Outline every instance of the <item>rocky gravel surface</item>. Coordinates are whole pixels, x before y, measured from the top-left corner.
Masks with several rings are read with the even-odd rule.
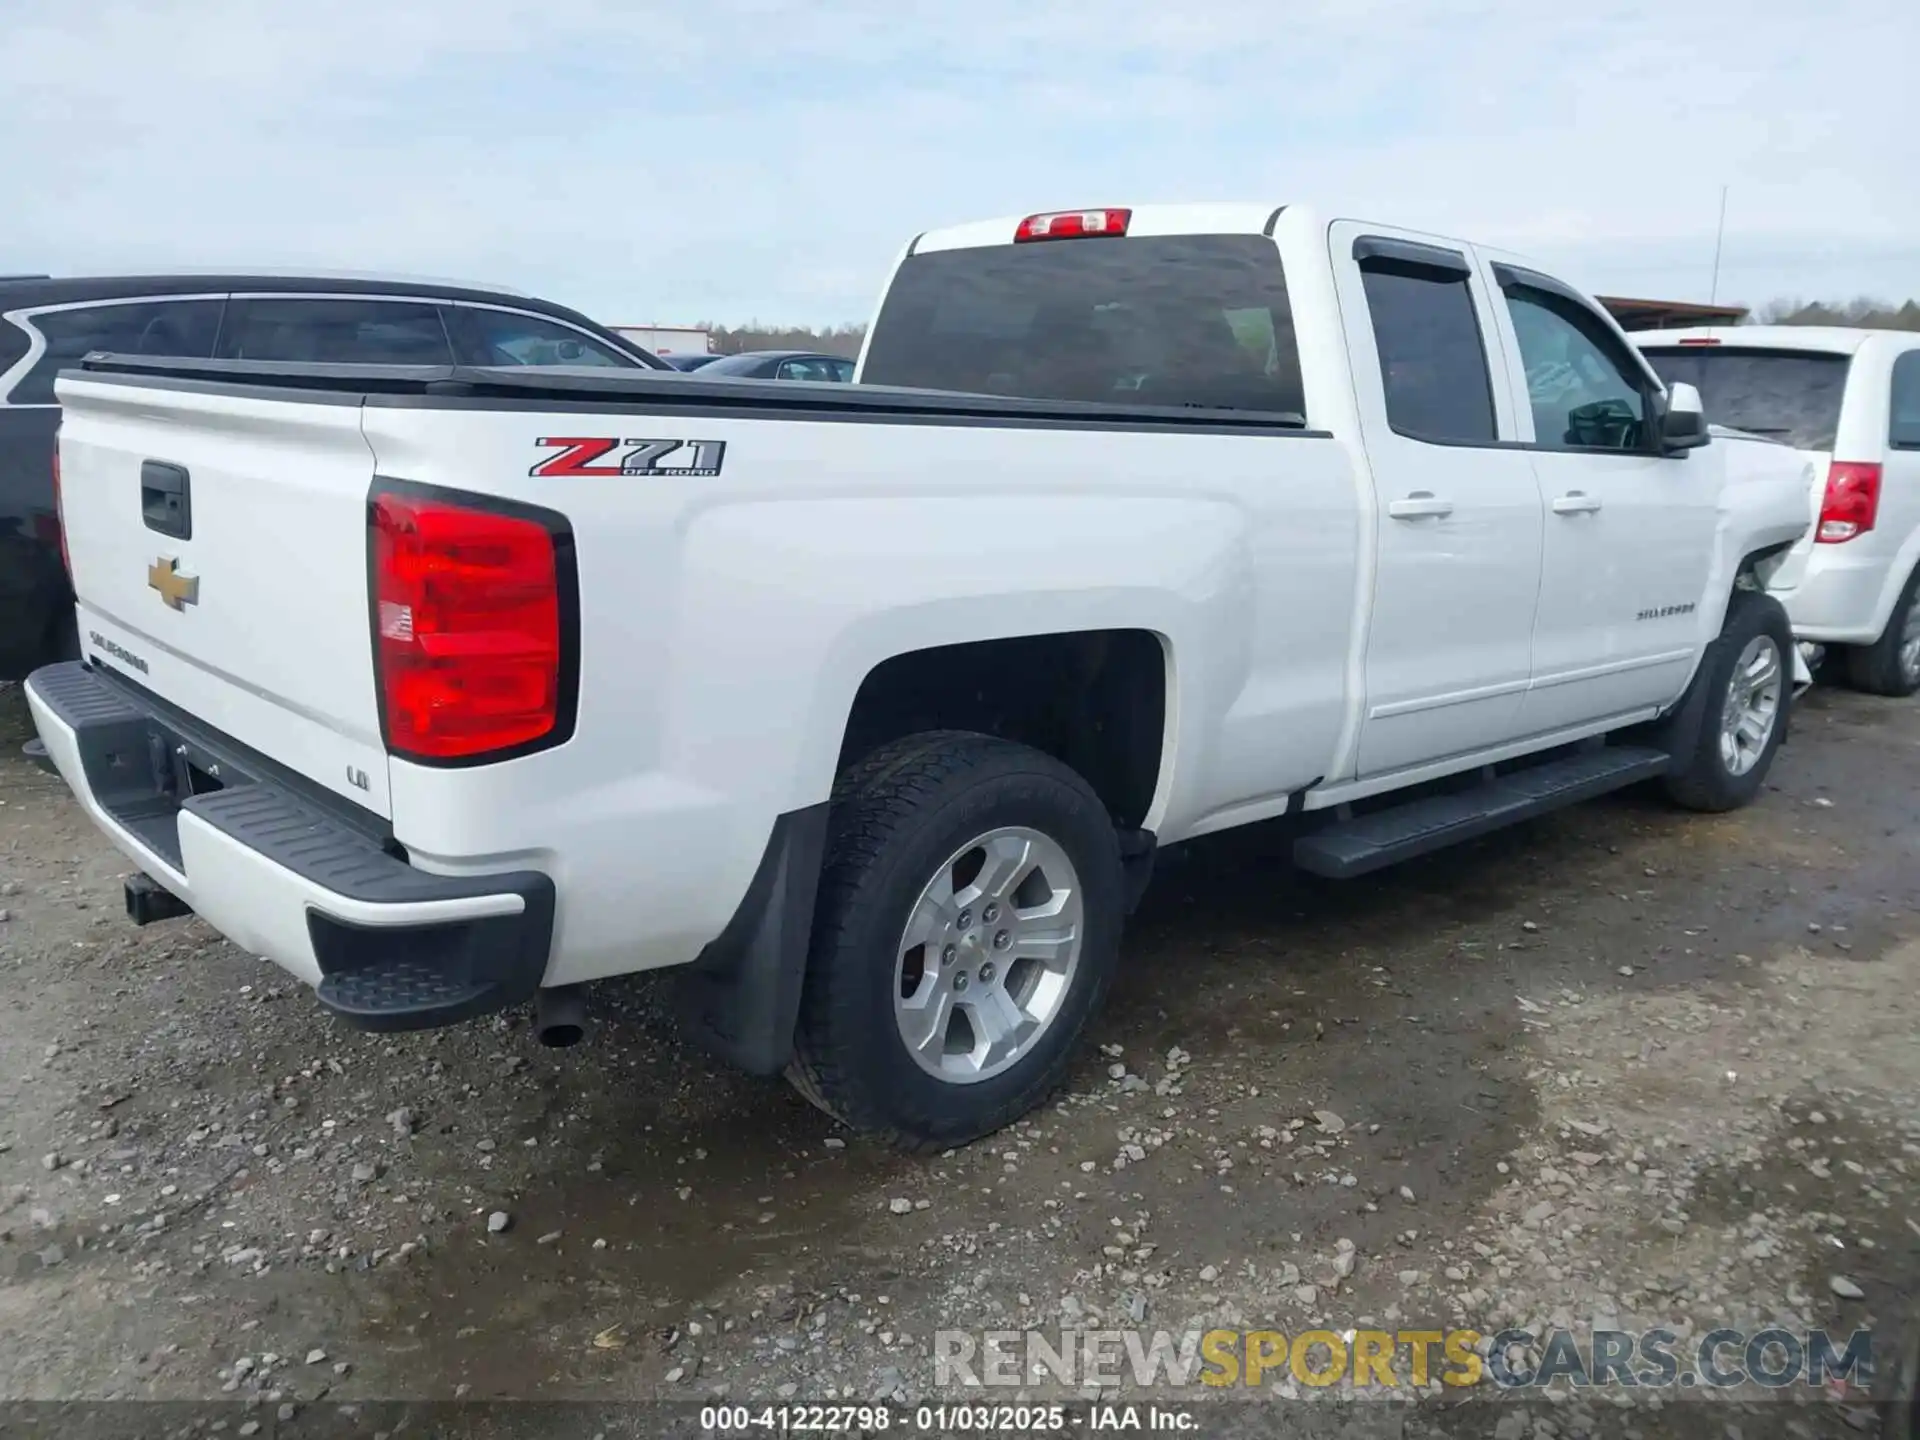
[[[649,982],[602,986],[591,1042],[570,1052],[540,1050],[520,1013],[444,1032],[380,1038],[340,1029],[296,985],[191,920],[134,930],[120,912],[121,859],[91,831],[58,783],[15,758],[27,731],[16,691],[0,701],[0,1401],[225,1401],[270,1431],[321,1407],[421,1400],[935,1401],[937,1330],[1449,1329],[1668,1329],[1682,1351],[1716,1328],[1899,1332],[1920,1275],[1920,708],[1822,689],[1808,697],[1763,802],[1734,817],[1684,817],[1645,795],[1617,797],[1376,878],[1335,886],[1291,875],[1277,826],[1221,838],[1172,855],[1129,938],[1124,974],[1065,1091],[1024,1123],[957,1153],[907,1160],[842,1132],[783,1087],[735,1076],[682,1045]],[[1495,1411],[1434,1381],[1420,1396],[1302,1384],[1282,1368],[1251,1393],[1207,1397],[1219,1432],[1269,1433],[1278,1404],[1301,1433],[1566,1434],[1871,1434],[1870,1396],[1847,1388],[1734,1394],[1565,1387]],[[1081,1399],[1097,1392],[1044,1375],[990,1398]]]

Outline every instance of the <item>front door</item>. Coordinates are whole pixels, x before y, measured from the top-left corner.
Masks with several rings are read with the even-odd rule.
[[[1520,734],[1541,561],[1542,504],[1526,451],[1500,442],[1516,438],[1504,364],[1482,337],[1494,333],[1488,298],[1464,247],[1427,237],[1340,222],[1332,228],[1333,256],[1352,354],[1356,394],[1377,512],[1376,570],[1365,662],[1365,706],[1355,776],[1375,776],[1499,745]]]
[[[1655,380],[1611,324],[1577,295],[1550,278],[1496,264],[1491,268],[1525,373],[1515,407],[1532,429],[1530,457],[1545,515],[1542,578],[1533,634],[1533,683],[1522,718],[1528,733],[1540,733],[1639,712],[1671,702],[1685,689],[1698,649],[1701,604],[1714,550],[1723,465],[1712,450],[1663,457],[1654,445]]]

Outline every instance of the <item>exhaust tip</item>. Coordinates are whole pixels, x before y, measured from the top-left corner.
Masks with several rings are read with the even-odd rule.
[[[567,1048],[578,1044],[586,1037],[587,1011],[584,986],[575,985],[540,990],[536,1000],[535,1034],[539,1043],[546,1048]]]

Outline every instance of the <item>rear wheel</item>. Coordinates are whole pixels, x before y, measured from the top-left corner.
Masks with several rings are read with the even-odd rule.
[[[1670,798],[1689,809],[1713,812],[1736,809],[1750,802],[1762,786],[1786,730],[1791,682],[1792,632],[1786,613],[1775,598],[1744,588],[1733,594],[1721,633],[1705,654],[1684,707],[1699,699],[1700,722],[1665,782]]]
[[[1886,627],[1879,639],[1870,645],[1850,647],[1845,653],[1848,680],[1854,688],[1878,695],[1905,697],[1920,692],[1920,568],[1916,568],[1903,588]]]
[[[910,1149],[944,1148],[996,1131],[1040,1103],[1056,1087],[1117,963],[1123,896],[1117,835],[1102,803],[1078,774],[1038,751],[982,735],[937,731],[888,746],[841,777],[836,793],[790,1080],[836,1119]]]

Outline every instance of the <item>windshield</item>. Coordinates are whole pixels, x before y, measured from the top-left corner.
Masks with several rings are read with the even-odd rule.
[[[1850,357],[1841,354],[1713,347],[1646,349],[1645,355],[1665,384],[1688,383],[1699,389],[1708,422],[1768,436],[1804,450],[1831,451],[1834,447]]]
[[[1300,415],[1304,408],[1296,346],[1282,267],[1273,242],[1254,235],[1196,235],[1059,241],[939,251],[907,258],[894,279],[874,327],[862,376],[864,382],[1039,399],[1239,409]]]

